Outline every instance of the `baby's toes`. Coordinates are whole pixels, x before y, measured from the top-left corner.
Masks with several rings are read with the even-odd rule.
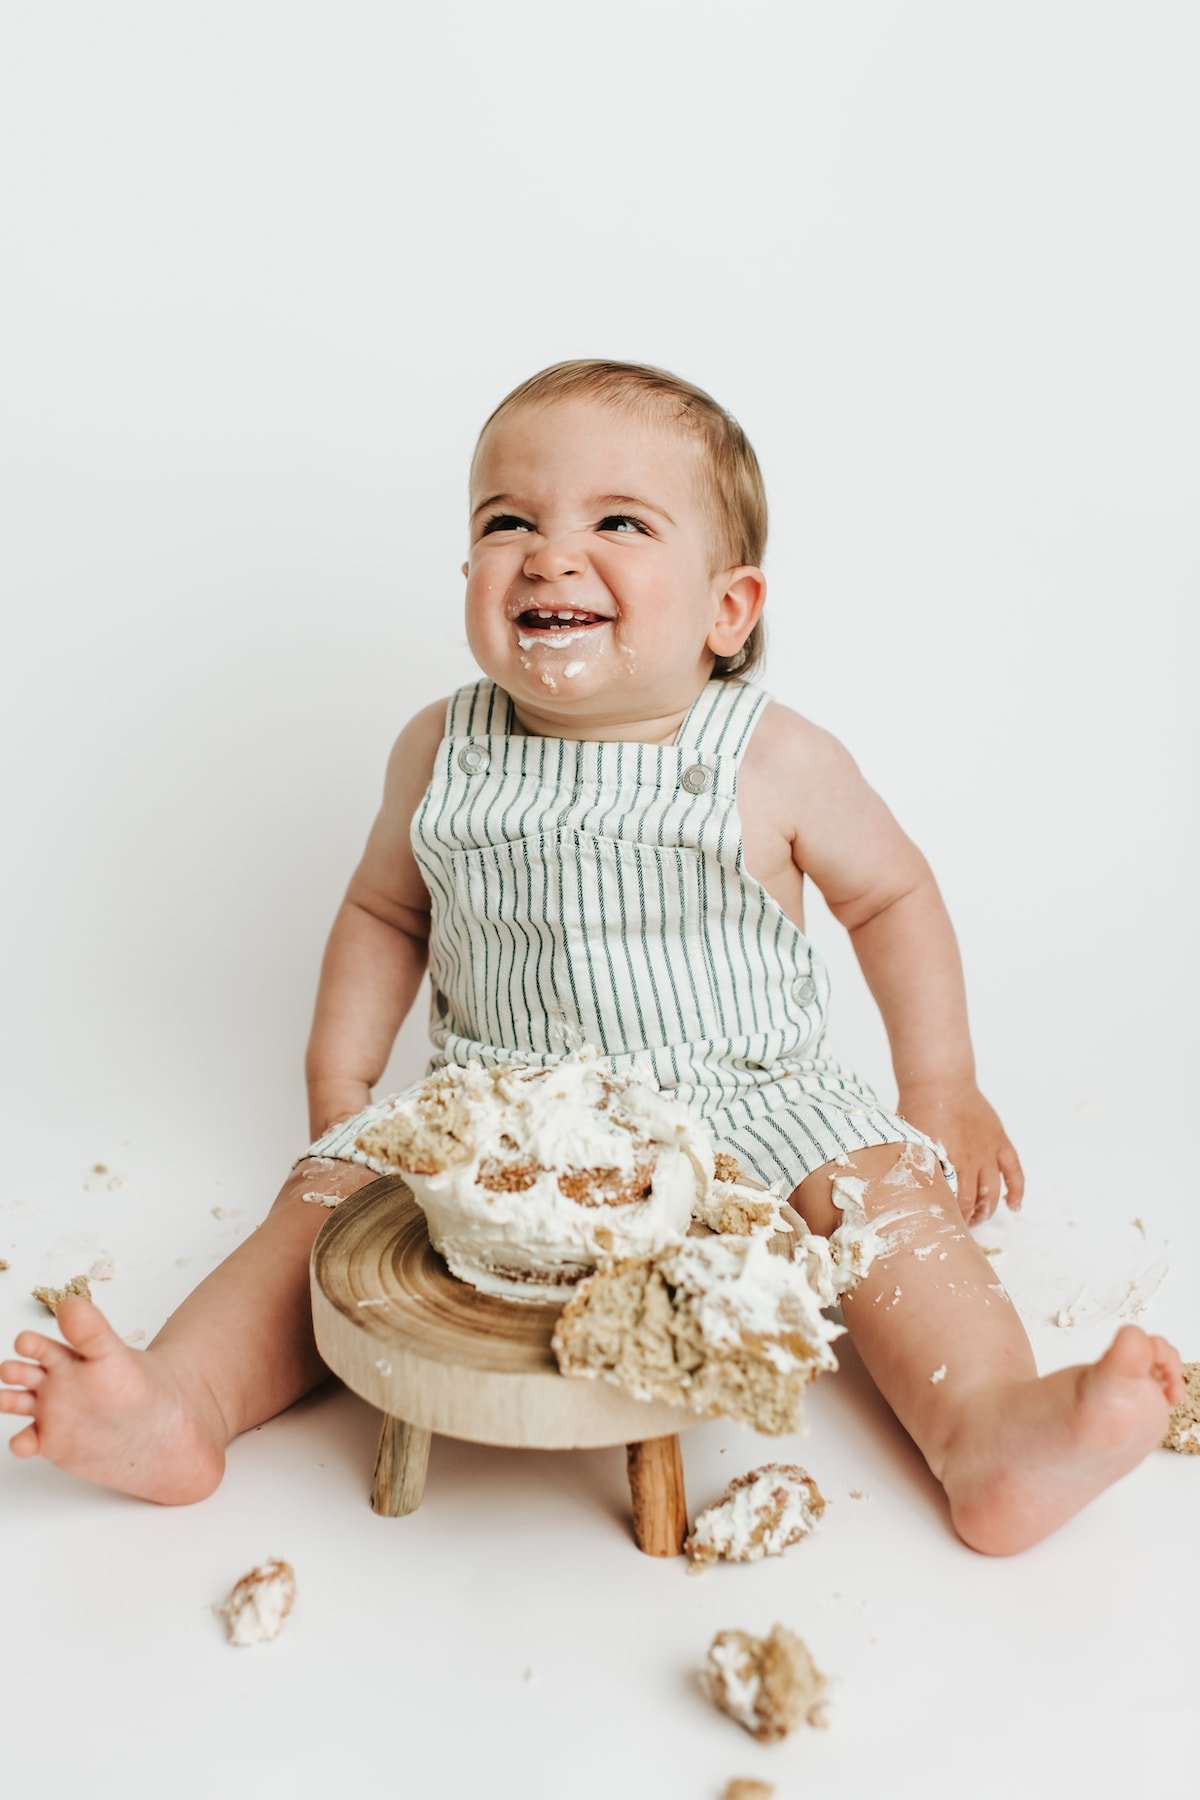
[[[0,1394],[0,1413],[17,1414],[32,1416],[36,1413],[36,1399],[32,1393],[24,1390],[2,1390]]]
[[[72,1359],[73,1354],[69,1348],[56,1340],[52,1340],[38,1333],[26,1330],[19,1334],[13,1345],[18,1354],[41,1364],[48,1370]]]
[[[12,1386],[17,1386],[28,1389],[35,1389],[45,1378],[46,1370],[35,1363],[9,1360],[0,1365],[0,1381]]]
[[[1177,1349],[1167,1340],[1157,1335],[1150,1338],[1153,1358],[1151,1372],[1161,1385],[1165,1396],[1172,1405],[1176,1405],[1184,1396],[1185,1384],[1182,1372],[1182,1361]]]
[[[78,1353],[88,1359],[99,1358],[124,1349],[123,1343],[98,1307],[93,1302],[80,1296],[72,1296],[60,1305],[56,1321],[63,1336]]]
[[[37,1426],[31,1423],[12,1437],[9,1442],[9,1450],[19,1458],[27,1458],[38,1454],[39,1438]]]

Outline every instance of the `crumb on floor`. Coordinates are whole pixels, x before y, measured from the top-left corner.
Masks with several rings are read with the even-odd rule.
[[[73,1277],[61,1288],[49,1287],[38,1287],[31,1290],[33,1298],[38,1301],[55,1317],[61,1305],[69,1297],[80,1297],[90,1300],[92,1296],[88,1278],[81,1274]]]

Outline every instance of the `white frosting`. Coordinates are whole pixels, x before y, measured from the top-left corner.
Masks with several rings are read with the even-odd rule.
[[[740,1181],[714,1179],[705,1191],[699,1193],[693,1207],[694,1219],[719,1232],[721,1218],[728,1205],[740,1202],[751,1219],[747,1235],[767,1238],[789,1228],[792,1215],[784,1216],[784,1203],[780,1189],[754,1187]],[[761,1220],[754,1218],[761,1213]]]
[[[485,1292],[536,1302],[564,1297],[581,1276],[611,1257],[650,1255],[686,1234],[694,1203],[713,1179],[713,1151],[707,1135],[685,1106],[660,1092],[644,1068],[617,1076],[592,1048],[584,1048],[548,1068],[517,1066],[486,1070],[479,1063],[442,1069],[431,1081],[453,1089],[465,1102],[466,1129],[449,1148],[454,1164],[432,1175],[405,1170],[406,1179],[425,1214],[431,1241],[455,1274]],[[559,1174],[601,1169],[627,1179],[647,1153],[645,1139],[654,1145],[652,1183],[647,1199],[621,1204],[583,1204],[561,1191]],[[480,1185],[481,1166],[492,1163],[539,1167],[528,1188],[499,1191]],[[419,1120],[430,1083],[423,1083],[392,1100],[388,1117],[406,1114]]]
[[[816,1525],[821,1510],[814,1507],[811,1485],[793,1470],[773,1464],[754,1471],[752,1480],[734,1487],[719,1501],[698,1515],[688,1544],[689,1554],[746,1562],[781,1553]],[[765,1531],[763,1523],[773,1521]]]
[[[261,1565],[239,1580],[219,1610],[226,1621],[229,1641],[241,1647],[250,1646],[276,1638],[291,1610],[295,1595],[295,1577],[291,1565],[280,1559]]]
[[[721,1706],[731,1717],[749,1731],[756,1731],[758,1724],[756,1706],[761,1684],[753,1658],[748,1649],[732,1641],[716,1641],[709,1647],[708,1658],[711,1670],[720,1677],[723,1690]]]
[[[716,1346],[737,1344],[747,1334],[763,1339],[763,1353],[782,1374],[814,1366],[818,1369],[835,1369],[838,1363],[828,1346],[845,1328],[824,1318],[820,1307],[829,1303],[811,1281],[805,1264],[772,1253],[763,1237],[720,1237],[689,1239],[662,1254],[658,1266],[668,1282],[691,1297],[691,1310],[706,1341]],[[781,1333],[798,1333],[806,1343],[803,1355],[776,1341]]]

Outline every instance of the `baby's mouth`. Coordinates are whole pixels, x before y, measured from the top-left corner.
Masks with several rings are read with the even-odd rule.
[[[604,616],[585,611],[529,607],[516,616],[515,622],[519,638],[544,641],[555,638],[566,642],[584,632],[609,622]]]

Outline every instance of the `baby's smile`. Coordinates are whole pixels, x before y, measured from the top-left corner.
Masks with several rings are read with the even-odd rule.
[[[564,648],[578,641],[581,637],[593,634],[610,621],[604,616],[594,612],[530,603],[517,614],[514,621],[518,643],[522,649],[538,646]]]

